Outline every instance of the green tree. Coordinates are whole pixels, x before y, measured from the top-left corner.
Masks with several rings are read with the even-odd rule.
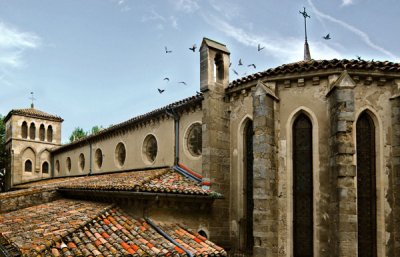
[[[82,128],[78,127],[76,127],[69,138],[70,142],[73,142],[87,136],[88,133],[83,130]]]
[[[97,126],[93,126],[91,130],[91,134],[95,134],[104,129],[103,128],[102,126],[95,125]]]
[[[6,161],[6,157],[5,142],[5,129],[4,118],[0,113],[0,170],[4,168],[5,168]]]

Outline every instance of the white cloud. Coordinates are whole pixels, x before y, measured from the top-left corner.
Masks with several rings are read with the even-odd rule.
[[[36,35],[32,33],[26,32],[22,32],[17,29],[5,24],[5,23],[0,22],[0,66],[3,68],[14,68],[19,67],[23,65],[23,54],[25,50],[29,49],[33,49],[39,47],[41,39]]]
[[[197,11],[199,8],[198,1],[196,0],[173,0],[172,2],[174,5],[176,10],[181,11],[187,13],[191,13]]]
[[[157,12],[155,10],[151,10],[148,14],[142,17],[141,21],[144,22],[155,22],[156,24],[156,28],[159,30],[163,30],[165,26],[165,25],[169,25],[173,27],[174,29],[178,29],[179,28],[178,24],[178,20],[175,16],[171,16],[167,18],[161,15]]]
[[[342,0],[342,6],[345,6],[350,5],[354,3],[353,0]]]
[[[258,44],[264,47],[263,53],[271,56],[283,63],[295,62],[303,59],[304,43],[303,39],[284,37],[278,37],[270,38],[266,36],[254,34],[242,28],[235,27],[229,23],[214,16],[209,16],[205,19],[212,25],[226,35],[234,39],[240,43],[246,46],[257,48]],[[319,42],[310,42],[312,59],[324,59],[343,58],[339,52],[327,45]]]
[[[345,22],[335,18],[320,11],[316,8],[312,1],[313,0],[308,0],[308,2],[311,7],[318,18],[324,19],[337,24],[350,31],[354,34],[360,37],[363,42],[370,47],[384,54],[390,58],[395,61],[399,61],[399,57],[382,47],[374,43],[370,38],[368,34],[353,26]]]

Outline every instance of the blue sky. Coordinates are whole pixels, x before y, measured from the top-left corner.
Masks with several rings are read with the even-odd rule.
[[[299,12],[304,6],[311,17],[308,21],[308,36],[312,59],[355,59],[357,55],[367,60],[385,60],[400,62],[400,49],[398,27],[400,23],[400,0],[298,0],[136,0],[0,0],[0,114],[5,115],[12,109],[30,107],[30,92],[34,91],[36,108],[64,118],[62,137],[64,143],[77,125],[89,131],[94,124],[107,127],[173,102],[194,95],[199,89],[199,52],[192,53],[188,48],[195,44],[199,46],[204,36],[226,44],[231,53],[232,68],[241,76],[302,59],[304,38],[303,19]],[[331,40],[322,39],[328,32],[332,36]],[[165,45],[174,52],[166,54],[164,50]],[[231,69],[230,80],[238,78]],[[245,66],[236,66],[240,57]],[[158,93],[157,88],[166,89],[162,95]],[[258,44],[266,48],[257,52]],[[256,69],[246,66],[252,63],[256,64]],[[170,77],[170,82],[164,81],[163,77]],[[185,81],[187,85],[181,85],[178,81]]]

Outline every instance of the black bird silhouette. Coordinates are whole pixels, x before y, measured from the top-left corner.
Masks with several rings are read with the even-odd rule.
[[[253,66],[255,70],[256,69],[256,65],[254,64],[249,64],[248,67],[252,66],[252,68]]]
[[[266,47],[261,47],[259,43],[258,46],[258,51],[260,51],[264,49]]]
[[[331,38],[329,33],[325,36],[323,36],[323,39],[328,40],[332,39]]]
[[[194,52],[195,52],[196,47],[197,48],[196,44],[192,44],[194,45],[190,48],[189,49]]]
[[[166,77],[162,80],[165,80],[169,82],[171,80],[167,77]]]
[[[230,61],[229,66],[230,68],[232,64],[232,63]]]
[[[161,89],[157,88],[159,93],[162,94],[165,90],[166,89]]]
[[[242,61],[243,60],[239,59],[239,63],[238,64],[239,66],[243,65]]]
[[[357,55],[358,56],[356,56],[359,61],[363,60],[362,59],[361,57]]]
[[[232,69],[234,73],[234,74],[239,75],[237,71],[233,69]]]
[[[182,81],[181,82],[177,82],[182,84],[184,85],[187,85],[186,82]]]
[[[165,52],[168,53],[172,53],[172,50],[168,50],[168,49],[165,45]]]

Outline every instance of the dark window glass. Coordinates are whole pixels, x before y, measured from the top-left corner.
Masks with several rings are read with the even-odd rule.
[[[26,160],[25,163],[24,168],[25,172],[32,172],[32,161],[28,160]]]

